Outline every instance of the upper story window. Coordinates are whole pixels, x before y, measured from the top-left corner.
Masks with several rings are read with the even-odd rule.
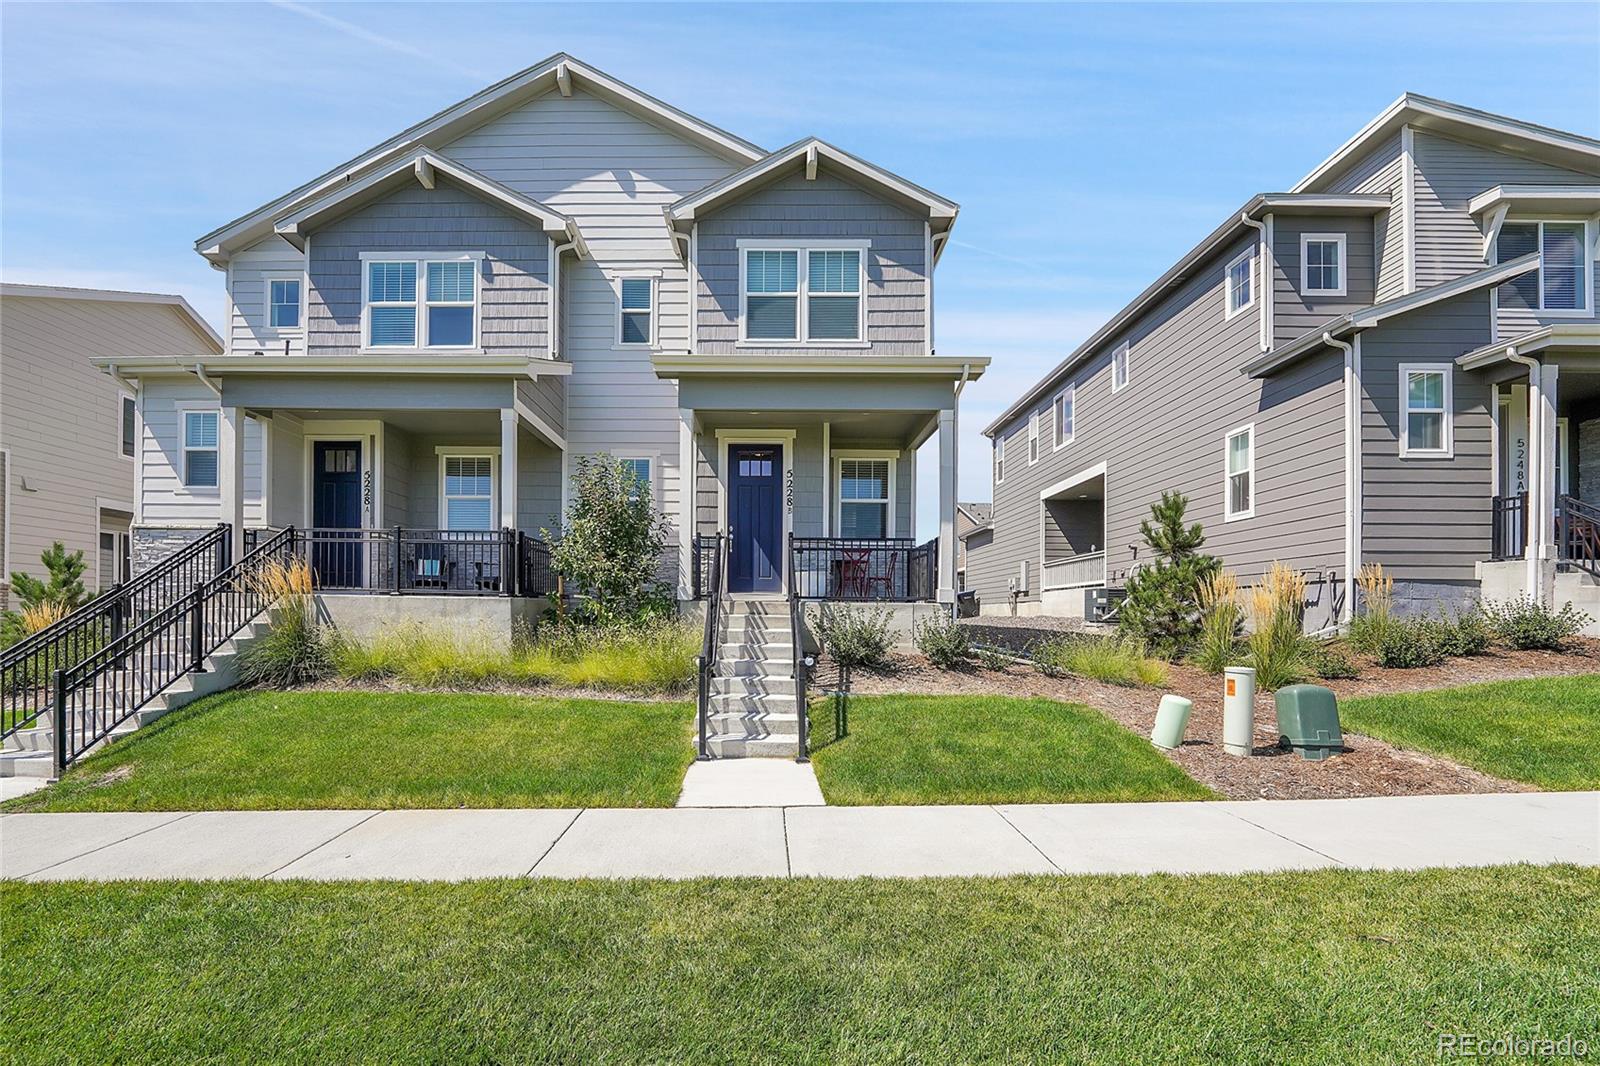
[[[654,306],[655,280],[649,277],[625,277],[620,280],[618,343],[628,345],[650,345],[654,343]]]
[[[1507,285],[1522,296],[1528,307],[1544,311],[1585,311],[1588,307],[1590,283],[1587,279],[1586,224],[1574,221],[1509,221],[1502,224],[1496,243],[1498,262],[1506,262],[1536,251],[1542,252],[1541,269],[1511,280]]]
[[[1252,306],[1255,300],[1254,271],[1255,251],[1253,247],[1246,250],[1229,262],[1225,272],[1225,318],[1231,318]]]
[[[274,329],[298,329],[301,325],[301,282],[297,279],[270,279],[267,281],[269,302],[268,313],[268,326]]]
[[[1345,296],[1347,289],[1345,273],[1346,251],[1346,235],[1309,233],[1301,236],[1301,290],[1303,295]]]
[[[1401,364],[1399,368],[1399,386],[1402,407],[1400,425],[1400,456],[1405,457],[1425,457],[1448,458],[1453,454],[1451,364]]]
[[[839,345],[864,343],[863,267],[866,250],[862,244],[783,247],[768,241],[740,241],[743,315],[742,339],[743,343]]]
[[[1225,499],[1225,520],[1234,520],[1253,516],[1254,506],[1254,425],[1250,424],[1228,433],[1226,440]]]
[[[1069,385],[1054,399],[1054,447],[1059,449],[1069,443],[1073,438],[1075,430],[1075,386]]]
[[[136,404],[133,396],[120,396],[120,447],[122,456],[134,457],[136,449]]]
[[[1005,437],[997,434],[992,443],[993,483],[998,486],[1003,483],[1005,474]]]
[[[1037,411],[1030,415],[1028,445],[1028,465],[1036,464],[1040,457],[1040,415]]]
[[[1112,358],[1112,392],[1119,391],[1129,383],[1129,344],[1125,341],[1114,350]]]
[[[183,420],[184,485],[191,487],[214,488],[218,486],[218,471],[219,413],[215,411],[186,411]]]
[[[477,347],[479,311],[477,279],[482,253],[405,254],[363,253],[364,325],[365,347],[373,349],[472,349]]]

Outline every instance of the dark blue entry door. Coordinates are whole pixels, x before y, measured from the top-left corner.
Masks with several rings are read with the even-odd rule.
[[[318,531],[359,530],[361,523],[361,447],[359,442],[320,442],[314,442],[313,463],[313,525]],[[362,586],[363,545],[358,531],[342,538],[337,532],[318,532],[313,542],[312,563],[319,587],[350,588]]]
[[[728,587],[731,592],[753,592],[780,591],[782,586],[782,447],[775,444],[735,444],[729,446],[728,465],[730,545]]]

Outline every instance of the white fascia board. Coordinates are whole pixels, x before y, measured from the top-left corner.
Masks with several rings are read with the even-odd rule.
[[[1055,497],[1097,477],[1103,477],[1107,470],[1107,464],[1102,461],[1052,485],[1040,490],[1039,497],[1041,501]]]
[[[1600,185],[1530,185],[1502,184],[1475,195],[1468,203],[1469,214],[1477,215],[1504,205],[1509,206],[1524,205],[1541,208],[1559,208],[1579,213],[1591,213],[1600,209]]]
[[[1502,361],[1511,349],[1522,355],[1554,348],[1574,347],[1586,349],[1600,347],[1600,323],[1558,323],[1544,326],[1509,339],[1497,341],[1457,357],[1455,364],[1466,370],[1478,369]]]
[[[1269,213],[1288,214],[1312,213],[1317,214],[1344,214],[1371,215],[1391,208],[1391,201],[1388,195],[1367,194],[1267,193],[1256,197],[1246,210],[1250,217],[1258,219]]]
[[[225,375],[229,373],[272,374],[335,374],[374,373],[427,376],[527,376],[533,378],[571,375],[572,364],[562,361],[515,355],[463,355],[427,353],[419,355],[366,355],[330,356],[238,355],[100,357],[90,360],[94,366],[132,376],[155,374],[194,374],[197,369],[208,375]]]
[[[936,356],[809,355],[797,354],[778,357],[767,355],[657,355],[651,360],[659,378],[713,375],[759,376],[786,376],[820,374],[843,377],[856,376],[920,376],[972,381],[980,377],[989,365],[990,357]]]

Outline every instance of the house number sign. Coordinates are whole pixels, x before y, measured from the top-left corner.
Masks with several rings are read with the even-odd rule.
[[[786,471],[785,476],[785,501],[786,513],[792,514],[794,505],[794,474],[792,469]]]
[[[363,471],[362,484],[362,491],[363,509],[370,514],[372,510],[373,500],[373,476],[371,470]]]

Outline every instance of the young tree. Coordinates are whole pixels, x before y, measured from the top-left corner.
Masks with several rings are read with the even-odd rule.
[[[21,607],[25,610],[42,603],[58,605],[70,610],[79,606],[88,598],[82,579],[86,566],[82,551],[67,552],[62,542],[55,542],[39,556],[50,576],[45,582],[19,571],[11,573],[12,585]]]
[[[572,497],[559,538],[546,530],[541,532],[552,543],[551,560],[556,570],[586,596],[582,609],[586,620],[602,624],[635,622],[671,608],[672,592],[659,576],[660,560],[666,540],[665,516],[653,510],[650,487],[631,467],[607,454],[581,458],[573,482]]]
[[[1141,532],[1155,559],[1128,579],[1126,599],[1119,610],[1119,629],[1144,641],[1153,652],[1170,657],[1181,654],[1194,643],[1200,631],[1200,594],[1202,583],[1221,568],[1219,559],[1201,552],[1205,539],[1202,525],[1185,523],[1187,498],[1181,494],[1164,492],[1160,501],[1152,505],[1150,518],[1141,522]]]

